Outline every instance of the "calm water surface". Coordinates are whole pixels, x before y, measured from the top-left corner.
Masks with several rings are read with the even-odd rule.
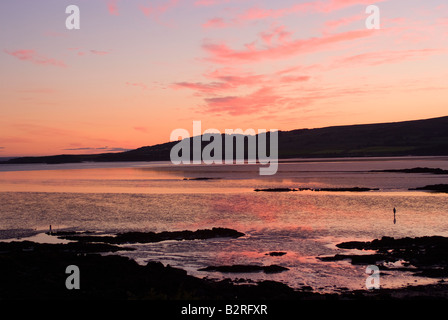
[[[336,243],[351,240],[370,240],[384,236],[396,237],[434,235],[448,236],[448,195],[407,190],[431,184],[448,183],[447,175],[389,173],[373,173],[369,170],[427,167],[448,169],[448,157],[417,158],[345,159],[300,160],[280,163],[276,176],[259,176],[257,165],[174,166],[169,163],[130,163],[38,165],[0,165],[0,237],[4,239],[32,237],[34,241],[48,241],[40,232],[47,231],[50,224],[56,229],[90,230],[100,232],[197,230],[201,228],[226,227],[244,232],[247,236],[237,239],[220,239],[189,241],[169,241],[152,244],[129,245],[139,250],[122,253],[142,263],[153,260],[185,269],[192,275],[219,279],[225,277],[257,280],[266,279],[281,281],[296,288],[307,285],[318,291],[329,292],[342,288],[365,289],[365,266],[353,266],[346,262],[322,262],[315,257],[349,252],[335,248]],[[289,271],[274,275],[256,274],[227,274],[200,272],[196,270],[209,265],[221,265],[226,264],[276,264],[288,267]],[[253,192],[255,188],[289,187],[355,187],[377,188],[381,190],[364,193],[307,191],[284,193]],[[392,273],[381,277],[381,287],[394,287],[403,285],[428,283],[434,280]],[[271,251],[285,251],[286,256],[272,257],[265,254]],[[397,208],[397,223],[393,223],[393,207]],[[215,178],[210,180],[183,180],[202,177]]]

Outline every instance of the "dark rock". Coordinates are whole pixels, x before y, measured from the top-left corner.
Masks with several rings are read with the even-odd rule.
[[[405,169],[398,169],[378,170],[372,170],[368,172],[381,172],[400,173],[422,173],[441,174],[448,174],[448,170],[444,170],[439,168],[415,167],[417,168]]]
[[[350,187],[348,188],[324,188],[314,189],[314,191],[318,191],[337,192],[362,192],[373,191],[377,191],[380,189],[376,188],[372,188],[354,187]]]
[[[269,188],[265,189],[256,189],[253,191],[260,192],[291,192],[298,191],[297,189],[285,188]]]
[[[376,264],[380,261],[385,261],[386,257],[382,255],[378,254],[366,255],[352,255],[336,254],[335,256],[323,257],[317,257],[319,260],[324,261],[338,261],[350,259],[352,264],[356,265],[361,264]],[[386,261],[391,262],[391,259]],[[397,260],[392,260],[395,261]]]
[[[53,244],[37,243],[29,241],[14,241],[12,242],[0,242],[0,252],[4,253],[33,251],[34,252],[64,252],[87,253],[106,252],[129,251],[136,250],[133,248],[119,247],[119,246],[102,243],[93,243],[73,242],[65,244]]]
[[[323,261],[337,261],[347,259],[351,259],[351,264],[377,264],[382,269],[401,271],[410,271],[419,276],[434,277],[444,277],[448,276],[448,238],[439,236],[421,237],[411,238],[407,237],[399,239],[395,239],[391,237],[385,237],[368,242],[362,242],[356,241],[340,243],[336,246],[343,249],[374,250],[377,253],[372,254],[349,255],[337,254],[331,257],[318,257]],[[385,263],[400,261],[403,267],[396,267],[392,268],[384,265]]]
[[[189,181],[195,181],[210,180],[217,180],[222,178],[203,177],[198,177],[196,178],[185,178],[182,180]]]
[[[22,242],[0,243],[0,300],[26,300],[30,299],[47,300],[203,300],[227,300],[244,299],[266,300],[315,298],[324,299],[326,295],[310,292],[304,293],[296,291],[284,284],[271,281],[263,281],[258,283],[234,285],[231,281],[216,282],[187,275],[186,271],[168,266],[164,266],[158,262],[150,262],[143,266],[128,258],[122,256],[110,255],[103,256],[96,253],[84,253],[87,246],[93,250],[112,246],[101,244],[88,244],[82,243],[80,248],[69,244],[40,244],[27,241]],[[65,283],[68,275],[64,272],[69,265],[75,265],[79,267],[81,275],[80,290],[67,290]]]
[[[423,187],[413,188],[409,188],[409,190],[415,190],[430,191],[437,192],[448,193],[448,184],[438,184],[436,185],[428,185]]]
[[[350,187],[346,188],[315,188],[317,189],[309,188],[299,188],[295,189],[289,188],[276,188],[260,189],[256,189],[253,191],[260,192],[260,191],[267,192],[285,192],[306,191],[313,191],[320,192],[318,191],[337,192],[359,192],[376,191],[380,189],[376,188],[369,188],[353,187]]]
[[[72,231],[68,230],[70,231],[56,231],[46,232],[46,234],[56,236],[62,236],[79,235],[88,234],[92,234],[95,232],[89,231]]]
[[[302,285],[301,290],[306,291],[311,291],[314,289],[310,286],[305,286],[307,285],[303,286]]]
[[[60,236],[60,238],[82,242],[100,242],[114,244],[137,243],[147,243],[164,241],[169,240],[188,240],[205,239],[225,237],[236,238],[243,236],[245,234],[232,229],[224,228],[214,228],[210,229],[206,229],[194,231],[178,231],[170,232],[166,231],[158,233],[150,232],[133,232],[119,233],[113,236],[78,235],[80,234]]]
[[[282,256],[288,253],[286,252],[268,252],[270,253],[266,253],[265,255],[276,256]]]
[[[134,260],[121,256],[96,254],[95,250],[104,250],[115,246],[85,243],[73,244],[41,244],[28,241],[20,242],[0,242],[0,300],[159,300],[267,300],[337,300],[418,299],[448,299],[448,287],[445,283],[423,286],[412,286],[401,289],[381,289],[368,292],[364,290],[334,294],[321,294],[313,292],[311,287],[305,286],[300,290],[296,290],[282,283],[273,281],[265,281],[249,284],[234,284],[228,279],[217,282],[190,276],[183,270],[166,266],[159,262],[149,262],[144,266],[137,264]],[[67,290],[65,283],[68,275],[64,272],[69,265],[77,265],[81,273],[81,290]]]
[[[266,266],[250,265],[232,265],[230,266],[209,266],[205,268],[199,269],[199,271],[207,271],[227,273],[247,273],[258,272],[273,273],[277,273],[289,270],[289,269],[281,266],[275,265]]]

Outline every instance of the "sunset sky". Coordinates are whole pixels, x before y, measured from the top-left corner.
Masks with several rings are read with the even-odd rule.
[[[112,152],[167,142],[173,129],[184,128],[192,132],[192,120],[202,120],[202,129],[215,128],[219,130],[242,128],[290,130],[338,125],[414,120],[448,115],[448,2],[444,0],[389,0],[377,1],[355,0],[263,0],[20,0],[0,2],[0,62],[1,78],[0,157],[14,156]],[[365,27],[366,7],[372,3],[381,9],[381,30],[370,30]],[[66,7],[73,4],[80,8],[80,30],[66,29]]]

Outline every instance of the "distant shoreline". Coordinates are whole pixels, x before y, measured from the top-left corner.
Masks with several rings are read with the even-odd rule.
[[[251,164],[246,163],[242,164],[235,163],[231,164],[221,163],[223,164],[207,164],[203,163],[199,164],[184,164],[174,165],[168,160],[140,161],[87,161],[73,162],[50,163],[40,162],[21,163],[7,162],[0,162],[0,173],[2,168],[23,168],[28,165],[40,165],[46,169],[44,170],[55,168],[59,165],[79,165],[85,167],[91,165],[109,167],[125,167],[131,165],[172,165],[178,167],[188,167],[209,166],[214,167],[238,165],[260,165],[259,163]],[[316,162],[314,163],[342,162],[355,161],[359,162],[382,161],[387,161],[418,160],[430,160],[435,159],[448,161],[448,155],[428,155],[426,156],[396,156],[372,157],[368,156],[362,157],[330,157],[324,158],[320,157],[298,158],[286,158],[278,159],[279,164],[305,163]],[[371,170],[369,171],[373,173],[390,172],[401,172],[406,173],[407,170],[412,170],[417,168],[401,168],[403,169]],[[432,170],[443,170],[438,168],[425,168]],[[407,172],[410,173],[422,173],[420,172]],[[427,173],[432,173],[428,171]]]
[[[336,126],[312,129],[299,129],[288,131],[278,131],[278,159],[305,158],[372,157],[429,156],[448,156],[448,116],[435,118],[419,120],[397,122],[356,125]],[[179,141],[173,141],[150,146],[146,146],[124,152],[76,155],[65,154],[35,157],[19,157],[1,163],[47,163],[51,164],[70,163],[79,163],[85,161],[105,162],[126,161],[167,161],[171,159],[171,150]],[[247,143],[244,148],[244,159],[249,154]],[[193,138],[187,138],[189,142],[193,147]],[[202,143],[200,151],[205,147],[209,143]],[[225,140],[226,135],[222,134],[220,139]],[[255,141],[259,139],[257,134]],[[225,149],[221,153],[225,155]]]

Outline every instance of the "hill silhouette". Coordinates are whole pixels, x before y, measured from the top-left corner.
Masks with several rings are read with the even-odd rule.
[[[289,131],[279,131],[278,135],[279,153],[279,159],[298,158],[356,157],[421,156],[433,156],[448,155],[448,116],[436,118],[401,122],[358,125],[336,126],[313,129],[300,129]],[[128,151],[116,153],[107,153],[84,155],[61,155],[34,157],[24,157],[11,159],[3,162],[3,164],[34,163],[74,163],[87,161],[98,162],[137,161],[170,161],[170,150],[178,141],[149,146]],[[202,142],[202,148],[210,142]],[[223,133],[220,138],[224,139],[225,135]]]

